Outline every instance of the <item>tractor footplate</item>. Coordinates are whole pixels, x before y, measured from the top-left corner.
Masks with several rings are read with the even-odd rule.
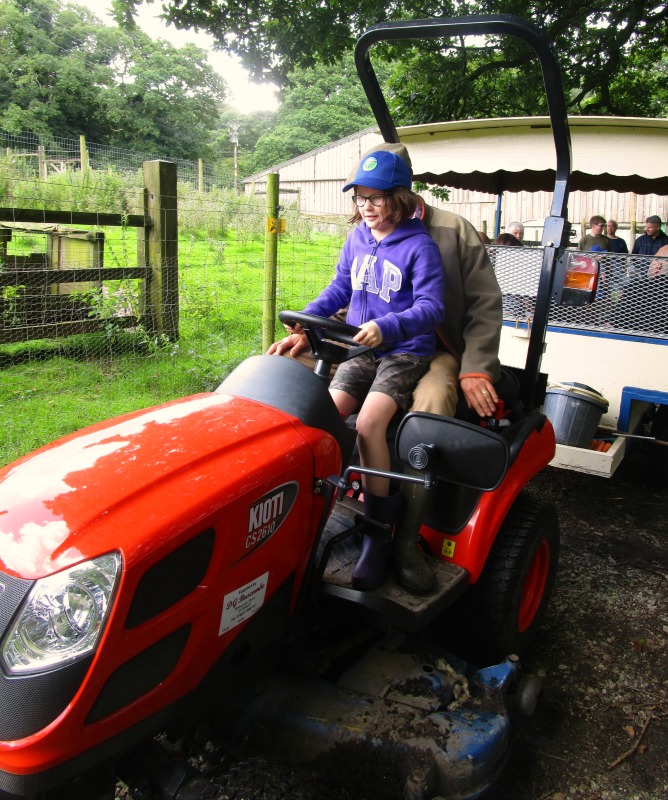
[[[359,538],[352,535],[335,544],[324,570],[322,593],[359,604],[378,613],[403,631],[414,632],[421,629],[438,616],[464,592],[468,584],[466,570],[456,565],[443,562],[430,556],[425,556],[434,574],[434,585],[432,591],[423,597],[408,592],[400,586],[391,573],[383,585],[377,589],[363,591],[352,588],[352,572],[360,554]],[[339,502],[334,507],[323,536],[325,542],[355,525],[355,516],[360,509],[347,502]]]

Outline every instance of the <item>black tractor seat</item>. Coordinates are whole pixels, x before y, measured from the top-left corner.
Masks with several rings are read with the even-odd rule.
[[[411,457],[411,452],[421,444],[434,448],[434,474],[441,480],[463,485],[483,491],[490,491],[498,487],[532,431],[541,430],[547,418],[543,413],[536,411],[496,431],[464,420],[422,412],[412,412],[404,417],[397,432],[396,445],[397,458],[403,465],[418,469],[422,469]]]
[[[433,499],[425,521],[432,528],[453,535],[465,526],[479,502],[482,493],[492,491],[499,487],[533,431],[541,431],[547,419],[545,415],[537,411],[521,417],[515,422],[496,431],[463,420],[420,412],[413,412],[404,417],[397,432],[396,455],[401,465],[422,471],[419,465],[420,449],[426,446],[432,449],[432,461],[431,472],[436,481],[433,491]]]

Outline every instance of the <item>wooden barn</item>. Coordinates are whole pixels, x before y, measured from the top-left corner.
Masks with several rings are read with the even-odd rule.
[[[402,127],[397,130],[401,140],[409,149],[416,179],[450,188],[449,201],[443,202],[424,193],[427,200],[464,216],[478,229],[494,235],[498,217],[500,231],[513,220],[525,223],[525,239],[539,239],[543,220],[549,213],[554,174],[555,156],[549,117],[527,117],[459,121]],[[646,216],[657,214],[666,222],[668,214],[668,119],[569,116],[573,158],[569,217],[579,238],[586,222],[594,213],[619,221],[618,235],[632,242],[636,226],[641,233]],[[382,139],[375,126],[245,179],[245,192],[263,192],[267,172],[279,172],[283,202],[297,202],[302,213],[319,216],[350,215],[350,200],[340,190],[360,155]]]

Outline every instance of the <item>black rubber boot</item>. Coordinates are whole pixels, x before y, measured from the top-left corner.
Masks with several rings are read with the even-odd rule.
[[[431,591],[434,581],[432,570],[426,562],[423,553],[418,544],[420,526],[424,517],[429,500],[429,494],[421,484],[403,483],[405,504],[395,530],[393,541],[393,551],[396,577],[399,584],[409,592],[416,595],[425,595]]]
[[[377,588],[383,584],[387,577],[390,553],[390,541],[392,530],[400,509],[402,498],[401,493],[396,493],[387,497],[379,497],[364,490],[364,515],[379,523],[389,526],[387,530],[370,526],[363,534],[361,555],[352,573],[352,582],[353,588],[361,590],[369,590]]]

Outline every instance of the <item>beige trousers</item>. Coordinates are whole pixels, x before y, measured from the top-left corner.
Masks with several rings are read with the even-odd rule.
[[[413,393],[413,403],[410,410],[433,413],[445,416],[454,416],[458,399],[458,384],[459,366],[455,358],[449,353],[438,351],[432,360],[428,371],[419,381]]]

